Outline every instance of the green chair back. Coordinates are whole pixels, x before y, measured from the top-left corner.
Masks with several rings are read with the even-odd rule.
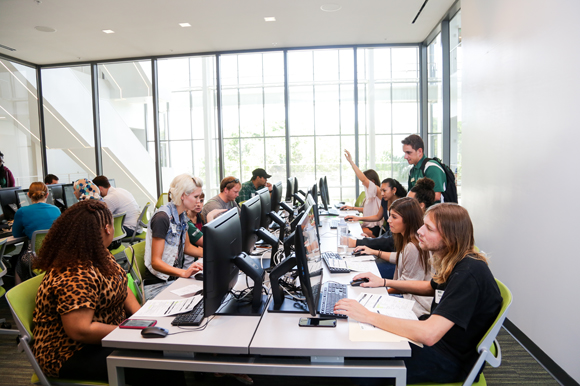
[[[34,326],[33,319],[33,315],[35,307],[35,297],[41,282],[46,273],[42,273],[34,277],[19,284],[6,293],[6,297],[10,305],[11,310],[17,320],[17,324],[20,324],[24,329],[32,341],[33,338],[33,332]]]
[[[33,252],[37,255],[48,232],[48,229],[44,230],[38,230],[33,233],[31,242],[33,248]]]
[[[356,207],[362,207],[363,205],[363,203],[366,197],[366,193],[364,190],[358,197],[355,202],[354,205]]]
[[[113,216],[114,224],[114,236],[113,241],[115,241],[121,239],[126,236],[126,233],[123,227],[123,223],[126,215],[126,213],[121,213]]]
[[[157,202],[156,205],[156,209],[160,208],[161,206],[166,204],[169,202],[168,197],[168,193],[162,193],[159,197]]]
[[[140,275],[140,279],[147,275],[149,271],[145,265],[145,251],[146,241],[141,242],[133,245],[132,248],[134,255],[134,260],[137,268]],[[132,259],[128,257],[131,263]]]

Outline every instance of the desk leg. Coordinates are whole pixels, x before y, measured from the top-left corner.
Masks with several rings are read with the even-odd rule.
[[[118,367],[113,363],[107,359],[107,368],[108,372],[109,386],[125,386],[125,377],[124,368]]]
[[[406,386],[406,368],[405,368],[401,371],[399,371],[395,374],[397,374],[395,377],[395,386]]]

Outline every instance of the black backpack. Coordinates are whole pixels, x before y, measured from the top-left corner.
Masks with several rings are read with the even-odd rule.
[[[445,165],[439,158],[435,157],[431,158],[426,158],[422,165],[422,172],[425,176],[425,169],[428,162],[433,160],[441,166],[445,173],[446,177],[445,190],[442,194],[445,202],[451,202],[458,203],[457,189],[456,186],[455,175],[449,166]]]

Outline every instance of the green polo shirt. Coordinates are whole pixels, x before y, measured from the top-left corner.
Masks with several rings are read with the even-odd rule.
[[[239,195],[236,199],[237,204],[238,203],[246,201],[253,197],[259,189],[256,189],[252,181],[248,181],[243,183],[242,182],[240,193],[239,191]],[[262,188],[264,187],[260,187],[260,189]]]
[[[433,180],[435,184],[434,191],[437,192],[444,192],[445,188],[446,176],[444,171],[441,166],[436,161],[430,160],[425,170],[425,174],[423,174],[422,169],[423,162],[424,162],[426,158],[424,155],[419,162],[409,171],[408,186],[408,190],[412,189],[418,179],[425,177],[429,178]]]
[[[203,236],[202,232],[194,225],[192,221],[188,221],[188,235],[190,242],[192,245],[196,245],[195,243]]]

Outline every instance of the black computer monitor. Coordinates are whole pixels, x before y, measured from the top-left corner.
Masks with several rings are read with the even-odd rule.
[[[52,192],[52,196],[54,201],[54,205],[58,207],[61,211],[62,213],[66,208],[66,206],[64,196],[63,185],[65,184],[52,184],[48,187],[50,188]]]
[[[68,208],[78,202],[78,200],[74,194],[74,188],[73,184],[66,184],[68,185],[63,185],[63,196],[66,208]]]
[[[259,196],[261,205],[261,215],[260,226],[267,229],[271,223],[271,219],[269,216],[271,209],[271,203],[269,189],[265,187],[257,191],[257,195]]]
[[[309,191],[308,193],[311,195],[315,203],[318,204],[318,188],[316,182]]]
[[[286,193],[285,200],[286,202],[290,202],[293,201],[294,187],[294,177],[290,177],[287,181]]]
[[[203,269],[204,293],[204,316],[208,317],[214,314],[231,315],[261,315],[266,305],[267,295],[262,295],[263,271],[259,264],[242,250],[242,233],[240,220],[237,209],[234,208],[204,226],[202,230],[204,237],[203,260],[204,265]],[[236,299],[229,293],[237,282],[238,274],[240,270],[253,280],[254,284],[251,298]]]
[[[282,182],[280,181],[274,184],[273,183],[271,194],[271,212],[277,213],[280,209],[280,205],[282,197]]]
[[[304,198],[306,197],[306,195],[303,191],[299,190],[298,183],[298,181],[296,177],[294,177],[293,188],[294,205],[295,203],[296,205],[296,200],[299,204],[303,205],[304,203],[304,199],[297,193],[301,193]]]
[[[323,274],[313,279],[310,273],[310,260],[320,259],[315,254],[320,253],[319,242],[316,235],[313,213],[306,212],[300,218],[295,233],[295,254],[288,257],[273,269],[270,275],[272,294],[272,300],[268,309],[269,312],[308,313],[315,317],[319,298],[319,290],[322,283]],[[297,276],[300,282],[300,294],[304,300],[299,300],[292,298],[286,298],[283,290],[279,283],[279,279],[294,268],[296,265]],[[314,208],[312,206],[309,212],[313,212]]]
[[[319,185],[320,195],[322,206],[323,206],[325,211],[328,211],[328,207],[329,205],[327,187],[325,182],[326,178],[327,177],[321,177],[319,181]]]
[[[252,253],[255,244],[258,238],[257,231],[260,227],[261,215],[261,204],[259,196],[255,196],[242,203],[240,216],[242,236],[242,251],[248,254]]]
[[[14,215],[18,209],[17,200],[17,196],[15,195],[15,191],[20,190],[22,186],[16,186],[14,187],[4,188],[0,188],[0,201],[4,213],[4,217],[5,221],[10,221],[14,219]]]
[[[29,189],[23,189],[15,191],[15,192],[17,199],[17,204],[18,208],[20,208],[24,206],[28,206],[33,204],[32,201],[28,195]],[[48,186],[47,185],[48,191],[48,196],[46,202],[47,204],[54,205],[54,201],[52,193],[52,187]]]

